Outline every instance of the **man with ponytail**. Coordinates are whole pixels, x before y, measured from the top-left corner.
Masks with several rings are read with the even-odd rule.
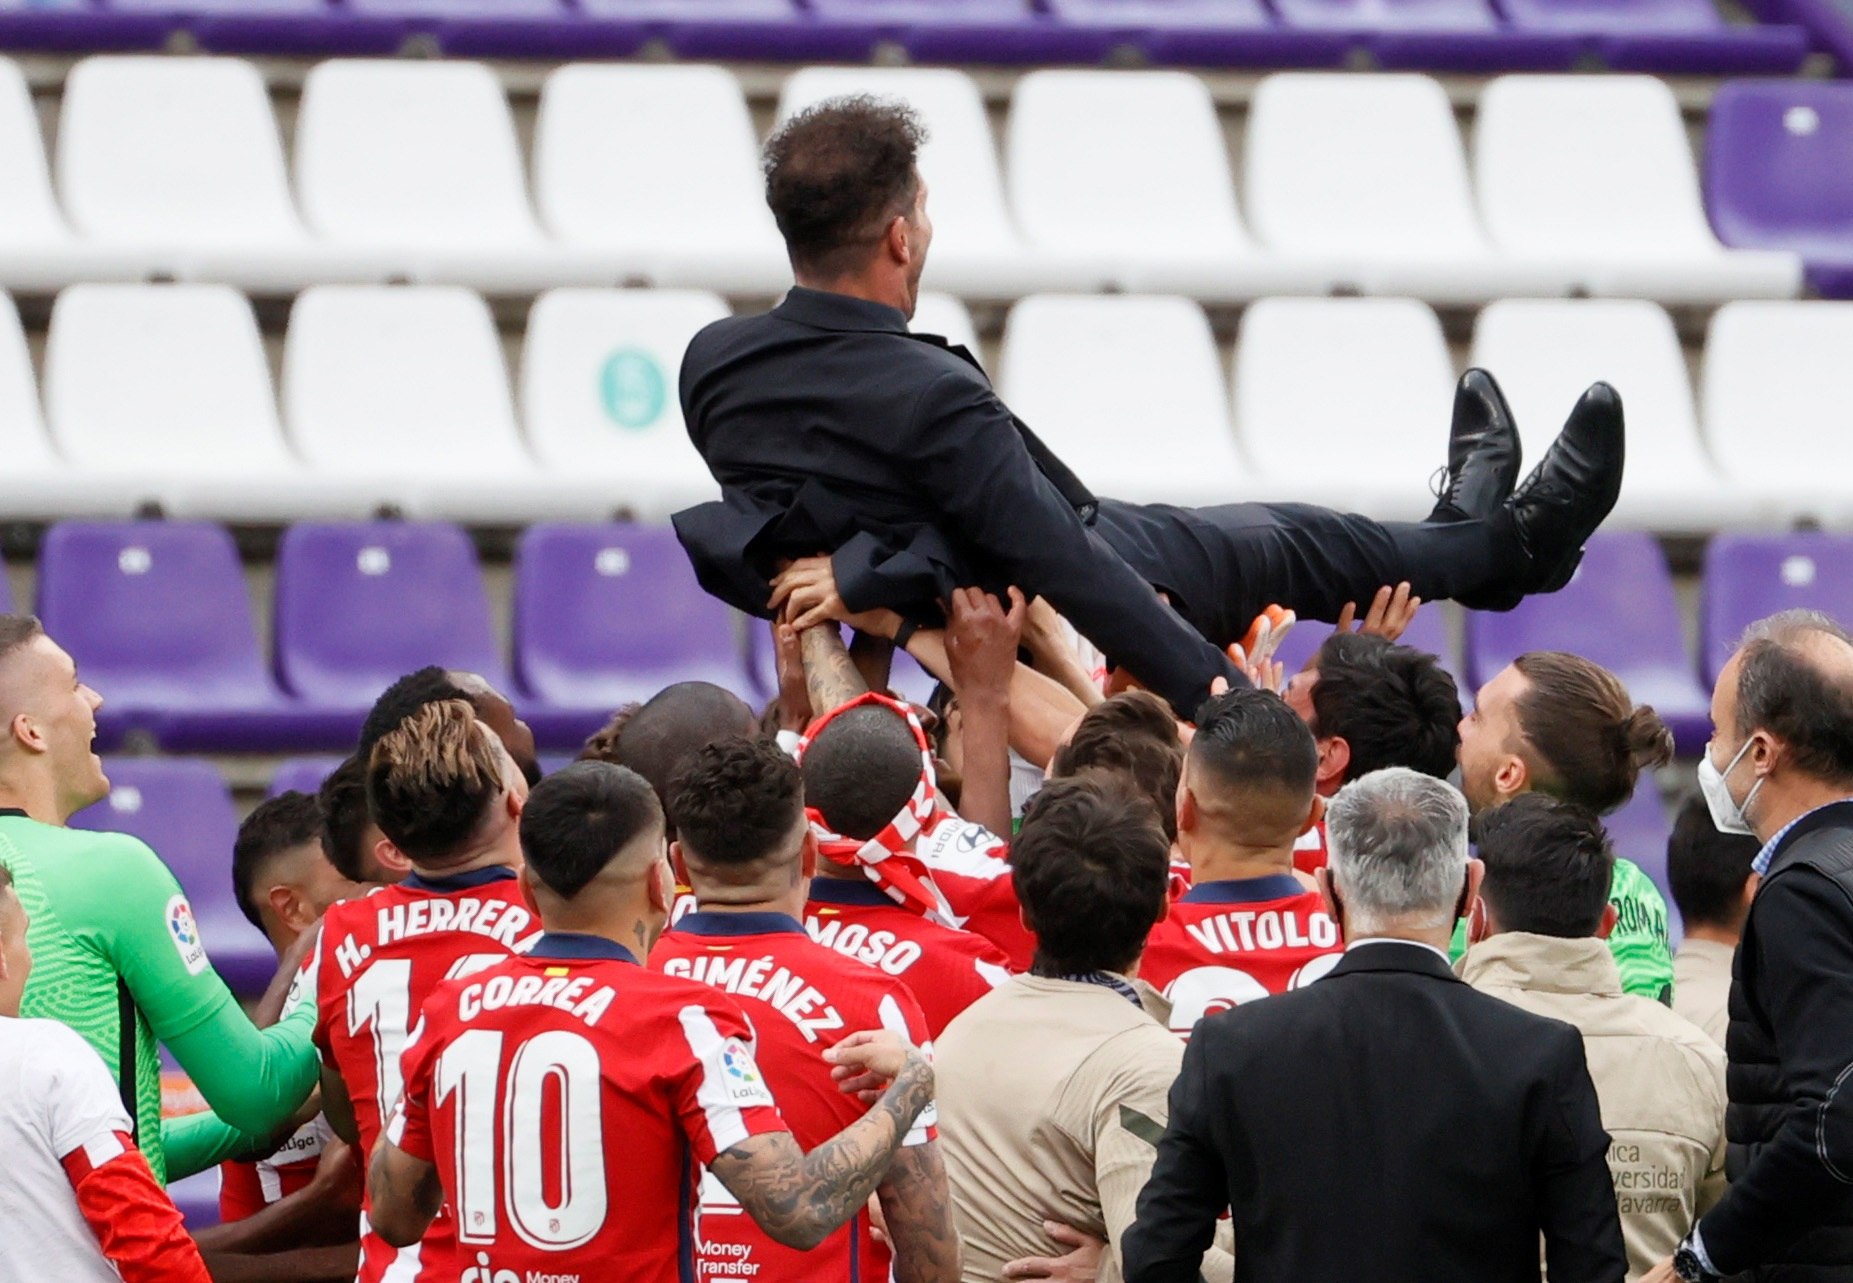
[[[1606,816],[1630,800],[1642,773],[1667,764],[1673,757],[1673,735],[1650,706],[1636,706],[1617,676],[1587,659],[1561,652],[1531,652],[1521,655],[1479,690],[1474,708],[1460,723],[1461,788],[1475,815],[1535,790]],[[1670,1003],[1673,973],[1665,898],[1638,866],[1618,854],[1609,895],[1619,920],[1609,940],[1627,992]],[[1457,933],[1455,954],[1464,950],[1465,938]]]

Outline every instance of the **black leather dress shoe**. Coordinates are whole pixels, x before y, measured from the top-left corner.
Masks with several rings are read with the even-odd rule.
[[[1459,598],[1472,609],[1509,610],[1526,595],[1554,592],[1568,583],[1581,559],[1585,541],[1611,512],[1620,494],[1625,457],[1624,417],[1620,397],[1610,385],[1599,382],[1588,388],[1571,412],[1559,436],[1530,475],[1506,502],[1521,561],[1505,584],[1486,592]]]
[[[1458,382],[1453,405],[1447,469],[1440,476],[1436,505],[1428,521],[1453,522],[1491,517],[1512,493],[1521,466],[1522,446],[1510,409],[1493,375],[1482,369],[1469,369]]]

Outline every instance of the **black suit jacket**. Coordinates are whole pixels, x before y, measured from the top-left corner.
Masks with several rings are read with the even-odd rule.
[[[723,490],[723,499],[675,514],[675,527],[705,589],[740,609],[765,616],[769,577],[778,558],[831,552],[839,591],[851,610],[892,607],[923,623],[942,619],[935,603],[963,585],[1046,596],[1083,634],[1189,716],[1217,676],[1242,681],[1220,652],[1154,596],[1152,587],[1092,530],[1096,502],[1084,486],[1001,402],[971,354],[936,337],[911,335],[899,310],[851,297],[795,287],[781,304],[764,315],[722,319],[691,340],[680,374],[680,396],[691,439]]]
[[[1627,1261],[1606,1157],[1607,1141],[1578,1031],[1471,989],[1433,952],[1413,944],[1382,943],[1350,951],[1328,976],[1312,985],[1207,1018],[1196,1026],[1170,1099],[1169,1124],[1123,1248],[1127,1283],[1193,1283],[1222,1208],[1232,1210],[1237,1281],[1261,1283],[1538,1283],[1540,1231],[1545,1237],[1551,1283],[1624,1283]]]

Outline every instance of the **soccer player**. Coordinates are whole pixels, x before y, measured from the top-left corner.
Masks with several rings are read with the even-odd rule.
[[[517,880],[521,859],[517,823],[529,791],[524,776],[501,743],[464,700],[447,700],[421,706],[374,746],[368,765],[367,788],[371,811],[388,842],[410,862],[411,872],[402,882],[330,908],[305,975],[319,1012],[314,1038],[323,1058],[323,1105],[336,1132],[370,1153],[401,1090],[400,1060],[419,1007],[443,980],[481,970],[531,942],[540,931]],[[455,1278],[453,1226],[448,1215],[438,1218],[423,1243],[400,1251],[370,1231],[362,1213],[360,1283],[428,1283]]]
[[[28,918],[5,869],[0,866],[0,1154],[0,1224],[0,1279],[46,1279],[66,1283],[207,1283],[207,1270],[177,1211],[132,1142],[130,1119],[100,1058],[76,1032],[56,1020],[18,1018],[32,964]]]
[[[906,706],[878,694],[866,694],[819,719],[800,747],[804,794],[821,855],[805,909],[807,930],[820,944],[905,982],[924,1010],[929,1030],[935,1038],[956,1015],[1010,976],[1006,957],[984,937],[946,925],[947,904],[913,849],[934,805],[932,758],[923,730]]]
[[[108,795],[109,782],[92,747],[101,697],[78,677],[73,659],[30,616],[0,615],[0,867],[7,868],[30,919],[30,947],[37,961],[21,1007],[26,1016],[56,1019],[76,1030],[102,1058],[131,1121],[130,1133],[158,1180],[175,1179],[206,1168],[284,1127],[314,1087],[313,1013],[304,1006],[269,1029],[258,1030],[212,967],[187,898],[157,854],[133,836],[66,828],[70,815]],[[214,1111],[162,1124],[158,1045],[165,1045]]]
[[[531,787],[541,776],[532,728],[519,717],[508,698],[476,673],[429,666],[400,677],[377,698],[362,728],[356,753],[365,761],[376,743],[419,709],[431,703],[453,699],[463,699],[503,745]]]
[[[1172,1001],[1171,1028],[1186,1036],[1202,1016],[1313,982],[1336,965],[1343,950],[1338,931],[1316,891],[1309,891],[1294,875],[1294,842],[1321,817],[1322,805],[1314,792],[1317,752],[1308,726],[1275,694],[1245,687],[1209,701],[1189,749],[1176,805],[1179,845],[1192,868],[1193,886],[1150,933],[1139,975]]]
[[[699,981],[736,997],[757,1034],[756,1058],[799,1144],[814,1148],[866,1112],[865,1105],[835,1089],[825,1052],[855,1030],[885,1027],[922,1048],[930,1046],[921,1007],[902,981],[811,941],[799,919],[818,851],[805,814],[801,775],[792,758],[769,739],[741,738],[702,748],[679,780],[671,801],[678,837],[674,849],[693,884],[699,907],[663,935],[649,955],[650,969]],[[747,1217],[717,1180],[704,1182],[701,1258],[714,1277],[752,1277],[763,1283],[800,1283],[814,1279],[890,1278],[890,1252],[863,1211],[809,1254],[784,1249]],[[958,1239],[930,1106],[916,1121],[877,1192],[899,1283],[956,1283],[960,1270]]]
[[[281,959],[333,904],[363,890],[334,870],[321,844],[322,816],[315,796],[289,790],[260,804],[241,824],[232,851],[232,876],[235,898],[248,920],[267,936]],[[221,1164],[220,1211],[222,1224],[235,1223],[311,1185],[325,1151],[340,1143],[320,1114],[299,1128],[276,1152],[256,1160],[234,1159]]]
[[[801,1251],[816,1247],[864,1208],[932,1094],[932,1069],[922,1054],[887,1031],[853,1034],[825,1052],[843,1091],[879,1093],[865,1115],[806,1155],[789,1132],[754,1057],[752,1027],[732,998],[698,982],[646,971],[638,964],[666,924],[673,893],[661,807],[647,781],[623,768],[587,761],[558,772],[538,785],[520,827],[527,864],[521,878],[548,931],[527,954],[441,987],[424,1007],[420,1033],[405,1056],[405,1097],[371,1162],[369,1185],[375,1228],[395,1243],[415,1242],[446,1197],[455,1206],[463,1276],[472,1280],[580,1278],[640,1283],[695,1283],[697,1166],[707,1166],[774,1241]]]

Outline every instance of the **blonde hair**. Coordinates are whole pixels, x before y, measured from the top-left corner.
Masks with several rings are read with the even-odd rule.
[[[369,812],[384,835],[414,862],[440,864],[457,853],[477,833],[490,806],[503,794],[505,782],[502,758],[491,734],[479,723],[472,705],[460,698],[434,702],[417,710],[376,743],[369,758],[366,783]]]

